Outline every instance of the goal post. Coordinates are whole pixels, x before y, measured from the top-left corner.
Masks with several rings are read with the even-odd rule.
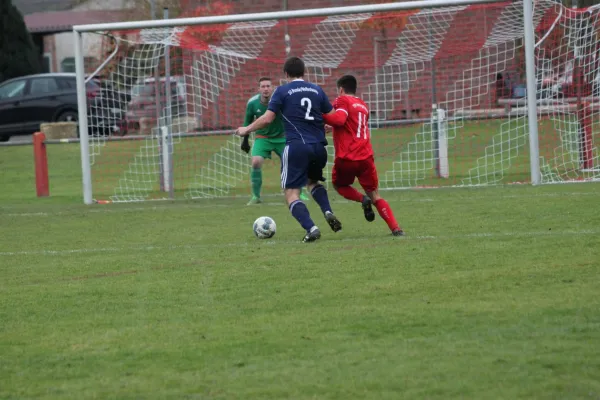
[[[381,189],[451,186],[474,186],[517,183],[551,183],[600,179],[600,172],[590,167],[598,164],[600,48],[593,39],[600,30],[597,8],[574,12],[555,0],[516,1],[492,0],[432,0],[287,11],[85,25],[74,27],[84,202],[124,202],[162,199],[243,197],[250,196],[251,155],[240,150],[241,139],[233,135],[234,128],[243,124],[247,101],[258,92],[258,78],[269,77],[275,87],[286,82],[281,69],[288,54],[302,57],[307,67],[305,79],[321,85],[332,101],[336,94],[335,80],[346,73],[358,77],[358,94],[370,108],[369,122]],[[278,156],[274,154],[263,164],[263,195],[280,195]],[[85,44],[110,42],[116,46],[95,70],[84,70]],[[587,91],[574,90],[565,72],[577,56],[583,65],[581,83],[593,88]],[[86,80],[101,76],[102,91],[94,98],[85,95]],[[334,160],[333,146],[329,135],[329,160]],[[571,93],[578,93],[582,99],[574,103]],[[329,179],[331,162],[324,174]]]
[[[530,157],[530,171],[531,183],[535,185],[539,184],[541,180],[539,164],[539,142],[537,120],[537,85],[535,59],[535,48],[534,26],[533,0],[523,0],[524,41],[525,53],[525,59],[527,98],[528,129]],[[536,96],[531,96],[530,93],[536,93]]]
[[[80,33],[74,30],[74,48],[76,72],[77,97],[78,111],[79,116],[78,121],[78,126],[80,142],[80,148],[82,169],[83,191],[83,199],[85,204],[92,204],[93,200],[90,152],[90,147],[88,134],[87,117],[86,84],[84,66],[84,60],[83,41]]]

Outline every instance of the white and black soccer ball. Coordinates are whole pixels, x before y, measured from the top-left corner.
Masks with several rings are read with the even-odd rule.
[[[270,238],[274,236],[276,232],[276,225],[275,221],[271,218],[266,216],[262,216],[255,220],[253,227],[254,235],[260,239],[266,239]]]

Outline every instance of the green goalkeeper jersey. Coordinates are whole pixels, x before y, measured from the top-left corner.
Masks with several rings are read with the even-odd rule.
[[[248,126],[256,119],[262,116],[268,110],[268,105],[263,104],[261,101],[261,95],[257,94],[249,99],[247,104],[245,117],[244,126]],[[275,120],[269,125],[262,129],[256,130],[256,138],[280,139],[285,137],[284,132],[284,126],[280,115],[277,113]]]

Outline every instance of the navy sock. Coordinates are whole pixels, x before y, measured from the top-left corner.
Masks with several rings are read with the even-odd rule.
[[[327,190],[320,184],[318,184],[312,189],[311,193],[314,199],[319,205],[321,209],[324,214],[327,212],[332,212],[331,207],[329,202]]]
[[[301,200],[297,200],[292,202],[289,207],[290,211],[294,217],[307,232],[315,225],[311,218],[308,210],[305,204]]]

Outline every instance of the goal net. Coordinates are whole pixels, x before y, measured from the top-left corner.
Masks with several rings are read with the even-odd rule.
[[[79,114],[86,120],[92,188],[94,200],[135,201],[169,198],[200,198],[249,196],[251,157],[240,149],[241,139],[232,135],[233,129],[243,124],[248,99],[258,93],[258,78],[270,77],[275,85],[286,83],[281,69],[288,55],[302,56],[308,68],[306,79],[322,86],[332,100],[336,97],[335,79],[345,74],[354,74],[359,80],[359,94],[370,107],[369,125],[382,189],[522,183],[530,181],[529,136],[525,83],[524,22],[522,1],[387,12],[376,12],[293,19],[85,33],[84,40],[108,43],[107,59],[95,75],[101,78],[104,89]],[[598,8],[573,10],[551,0],[535,1],[533,7],[538,115],[539,155],[542,183],[599,179],[600,20]],[[275,154],[263,167],[263,195],[280,194],[279,159]],[[333,145],[329,137],[329,158],[333,161]]]

